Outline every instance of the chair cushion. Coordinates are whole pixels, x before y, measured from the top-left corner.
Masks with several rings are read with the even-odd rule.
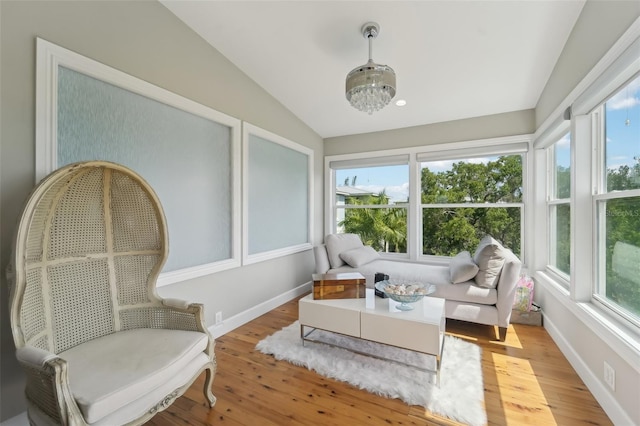
[[[355,268],[366,264],[372,261],[381,258],[379,254],[376,250],[369,246],[364,246],[345,251],[339,254],[340,258],[344,261],[350,266]]]
[[[325,239],[325,243],[331,268],[338,268],[346,263],[340,258],[340,254],[348,250],[364,246],[359,236],[355,234],[345,233],[347,234],[330,234]]]
[[[469,252],[467,251],[462,251],[452,258],[449,265],[451,282],[455,284],[465,282],[473,279],[476,275],[479,269],[477,264],[473,260]]]
[[[69,364],[69,381],[72,393],[87,423],[93,423],[118,410],[177,376],[185,375],[184,371],[208,346],[208,335],[200,332],[158,329],[135,329],[118,332],[83,343],[59,354]]]
[[[475,278],[476,284],[482,287],[491,288],[496,288],[498,283],[499,276],[505,261],[505,250],[501,244],[491,236],[487,235],[480,241],[473,258],[474,262],[478,265],[479,270]]]

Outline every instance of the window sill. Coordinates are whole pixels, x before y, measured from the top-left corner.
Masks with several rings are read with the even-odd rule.
[[[590,329],[631,366],[640,374],[640,331],[616,318],[592,302],[580,302],[571,300],[569,290],[545,271],[536,271],[534,275],[536,282],[550,292],[558,301],[581,321],[584,325]]]
[[[564,288],[567,292],[567,296],[569,296],[570,282],[570,277],[566,274],[552,266],[547,266],[547,270],[545,272],[553,282],[559,285]]]
[[[381,259],[386,260],[402,262],[408,263],[412,263],[432,265],[441,266],[449,266],[452,257],[442,256],[434,256],[430,255],[428,256],[422,255],[417,259],[413,259],[406,253],[393,253],[379,252]]]

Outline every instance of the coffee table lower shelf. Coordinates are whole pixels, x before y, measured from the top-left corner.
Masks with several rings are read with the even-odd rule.
[[[391,362],[405,366],[409,366],[423,372],[435,374],[436,380],[436,386],[440,386],[440,375],[442,356],[419,351],[413,351],[427,355],[434,356],[436,360],[436,369],[431,369],[423,368],[417,365],[403,363],[403,362],[386,357],[380,356],[339,345],[319,340],[312,339],[308,337],[315,331],[320,329],[319,328],[307,326],[300,324],[300,330],[303,347],[305,342],[310,342],[329,346],[344,349],[357,354]],[[398,347],[399,346],[389,345],[371,340],[359,338],[358,339],[370,341],[388,346]],[[310,328],[310,330],[306,333],[303,331],[305,327]],[[441,355],[444,350],[444,339],[442,344]],[[339,333],[335,333],[350,337],[354,337]]]

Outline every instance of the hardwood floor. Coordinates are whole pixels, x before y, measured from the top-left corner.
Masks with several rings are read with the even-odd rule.
[[[431,414],[418,406],[409,406],[398,400],[377,396],[337,381],[319,376],[303,367],[298,367],[256,351],[255,346],[261,339],[297,320],[297,298],[217,339],[216,348],[218,368],[213,387],[217,402],[214,408],[208,409],[202,392],[204,373],[187,392],[165,411],[152,418],[148,425],[384,425],[455,425],[459,423]],[[483,352],[483,372],[488,425],[611,425],[609,419],[543,328],[516,324],[510,325],[505,342],[497,341],[493,327],[448,320],[447,333],[481,345]]]

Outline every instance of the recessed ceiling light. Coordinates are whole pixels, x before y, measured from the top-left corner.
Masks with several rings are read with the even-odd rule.
[[[402,99],[400,99],[395,102],[396,106],[397,106],[401,107],[406,105],[406,100]]]

